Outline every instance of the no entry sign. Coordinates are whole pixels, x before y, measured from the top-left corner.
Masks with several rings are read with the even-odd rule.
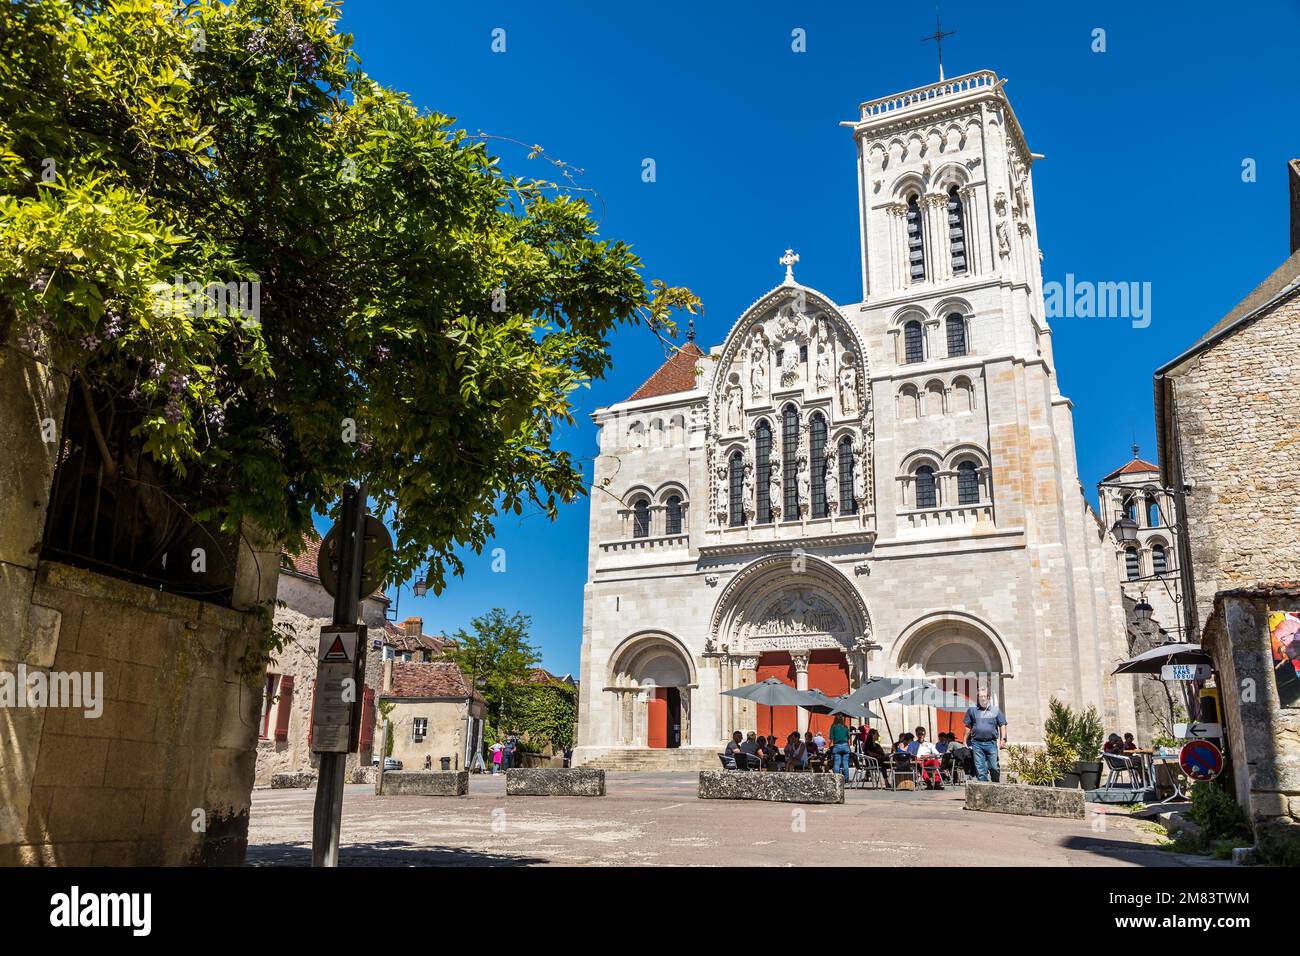
[[[1223,757],[1217,746],[1206,740],[1194,740],[1185,744],[1181,749],[1178,763],[1191,780],[1212,780],[1223,770]]]

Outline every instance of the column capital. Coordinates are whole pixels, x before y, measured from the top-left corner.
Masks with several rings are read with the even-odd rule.
[[[797,674],[806,674],[808,670],[810,660],[811,652],[806,650],[801,651],[791,651],[791,657]]]

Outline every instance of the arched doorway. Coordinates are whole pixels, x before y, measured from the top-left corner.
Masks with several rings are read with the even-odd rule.
[[[1002,707],[1002,678],[1010,670],[1001,642],[988,626],[970,616],[951,612],[940,612],[915,623],[905,631],[899,642],[896,658],[899,673],[926,677],[945,690],[955,692],[974,702],[981,690],[987,691],[995,704]],[[907,724],[916,721],[930,728],[932,733],[949,732],[964,736],[963,712],[919,707],[907,708]]]
[[[610,679],[606,690],[617,695],[619,699],[613,713],[612,739],[616,746],[643,747],[654,749],[671,749],[690,745],[690,694],[696,683],[692,661],[682,645],[674,637],[661,633],[645,633],[628,638],[612,656]]]

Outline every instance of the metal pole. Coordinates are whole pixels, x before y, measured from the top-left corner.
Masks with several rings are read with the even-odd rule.
[[[348,484],[344,489],[340,522],[338,584],[335,595],[332,624],[340,625],[356,624],[359,612],[362,552],[366,510],[364,486]],[[337,867],[345,770],[347,753],[321,753],[313,819],[313,867]]]

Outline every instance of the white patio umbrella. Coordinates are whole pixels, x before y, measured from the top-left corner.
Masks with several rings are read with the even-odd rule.
[[[722,692],[724,695],[745,699],[770,708],[777,706],[804,706],[804,693],[775,678],[768,678],[760,682]],[[774,715],[769,709],[769,735],[774,733]]]

